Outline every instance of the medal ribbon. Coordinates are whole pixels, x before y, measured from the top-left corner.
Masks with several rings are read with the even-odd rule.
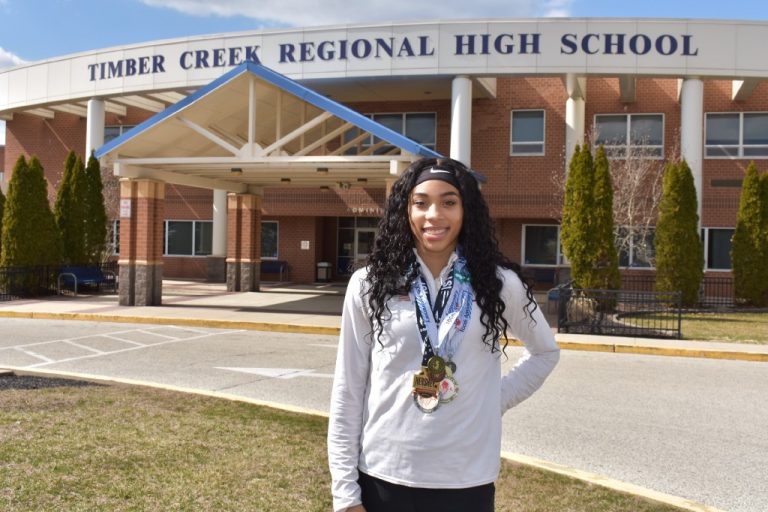
[[[445,281],[440,288],[437,294],[434,306],[430,307],[431,302],[428,287],[422,274],[413,282],[412,292],[416,306],[417,325],[424,345],[424,352],[422,365],[426,366],[429,358],[436,354],[447,360],[451,360],[460,343],[471,315],[473,296],[465,261],[460,255],[455,261]]]

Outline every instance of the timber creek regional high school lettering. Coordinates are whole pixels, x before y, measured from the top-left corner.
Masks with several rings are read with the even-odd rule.
[[[319,61],[381,59],[402,59],[435,56],[436,45],[430,36],[424,35],[413,37],[368,38],[313,41],[278,44],[279,63],[305,63]],[[642,55],[655,54],[661,56],[697,56],[699,51],[694,44],[692,35],[663,34],[656,36],[641,34],[611,33],[589,33],[582,35],[567,32],[560,37],[559,53],[565,55],[585,54],[590,55]],[[455,49],[454,56],[492,55],[541,55],[541,33],[500,34],[487,34],[454,34]],[[246,61],[261,63],[262,46],[257,45],[191,50],[182,52],[177,62],[181,69],[224,68],[234,67]],[[93,81],[166,72],[166,57],[161,54],[109,61],[88,65],[89,80]]]

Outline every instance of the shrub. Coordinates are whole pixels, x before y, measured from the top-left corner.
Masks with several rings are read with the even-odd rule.
[[[761,178],[753,161],[746,169],[743,183],[735,231],[733,236],[731,253],[734,276],[734,291],[736,298],[748,304],[761,307],[768,303],[768,253],[766,233],[766,218],[768,214],[768,204],[763,197],[764,193],[762,189],[768,181],[765,177]]]

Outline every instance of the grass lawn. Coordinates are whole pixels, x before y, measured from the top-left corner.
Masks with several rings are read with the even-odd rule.
[[[108,386],[63,387],[31,390],[0,389],[0,511],[176,511],[330,511],[331,505],[325,443],[327,419],[218,399],[138,387],[116,385]],[[497,511],[673,511],[678,510],[576,480],[504,461],[497,487]]]
[[[768,344],[768,312],[698,312],[696,313],[683,313],[681,327],[683,339],[709,341],[732,342],[756,344]],[[641,316],[627,316],[623,318],[625,322],[642,327],[655,328],[662,326],[666,328],[676,327],[677,315],[672,313]]]

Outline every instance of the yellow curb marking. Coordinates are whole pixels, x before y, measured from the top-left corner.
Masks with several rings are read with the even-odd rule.
[[[596,474],[523,455],[502,451],[501,454],[502,458],[525,465],[545,470],[604,487],[627,494],[639,496],[649,500],[673,506],[687,511],[702,512],[724,512],[719,509],[690,500],[656,491]]]

